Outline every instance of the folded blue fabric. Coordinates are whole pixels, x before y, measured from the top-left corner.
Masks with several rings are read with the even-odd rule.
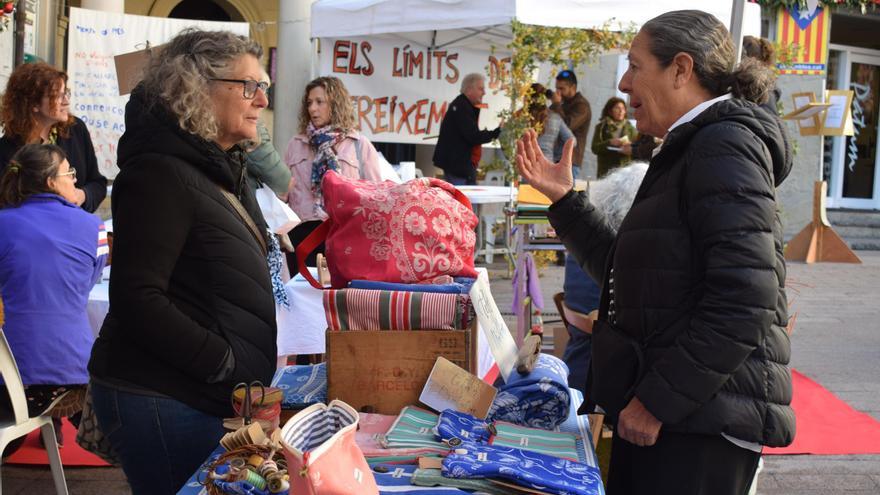
[[[600,471],[597,467],[581,463],[515,448],[465,443],[455,449],[443,460],[442,471],[444,476],[452,478],[489,478],[506,480],[517,485],[557,495],[600,495],[604,494]]]
[[[487,421],[505,421],[520,425],[550,430],[555,428],[565,421],[569,414],[571,398],[567,382],[568,368],[563,361],[549,354],[540,354],[532,372],[524,376],[515,372],[510,375],[506,384],[501,387],[490,409]]]
[[[466,441],[475,442],[487,442],[491,436],[488,426],[485,420],[481,420],[471,415],[450,409],[446,409],[440,415],[438,423],[435,429],[440,441],[452,445]]]
[[[470,289],[476,279],[460,277],[456,277],[452,283],[446,284],[413,284],[381,282],[366,280],[352,280],[349,285],[349,288],[395,291],[458,294],[469,294]]]
[[[279,388],[283,392],[282,409],[299,409],[317,403],[324,403],[327,399],[327,384],[326,363],[320,363],[315,365],[296,365],[286,366],[276,371],[272,381],[272,386]]]

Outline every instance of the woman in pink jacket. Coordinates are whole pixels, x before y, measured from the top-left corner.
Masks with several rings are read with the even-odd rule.
[[[357,131],[354,111],[349,94],[341,80],[335,77],[320,77],[308,83],[303,97],[299,123],[299,133],[289,141],[284,161],[291,170],[292,180],[288,195],[288,204],[304,222],[326,219],[321,192],[321,181],[327,170],[334,170],[346,177],[381,181],[378,153],[368,139]],[[292,240],[296,246],[298,236],[292,235]]]

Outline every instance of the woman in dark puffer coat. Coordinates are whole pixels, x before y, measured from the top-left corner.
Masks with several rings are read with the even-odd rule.
[[[791,170],[791,149],[782,122],[753,103],[763,101],[773,79],[760,65],[746,61],[733,71],[735,54],[729,33],[715,17],[697,10],[665,13],[645,24],[630,46],[630,67],[620,82],[620,90],[630,95],[640,133],[665,137],[661,150],[653,159],[631,209],[615,237],[600,214],[579,194],[573,192],[570,168],[571,144],[559,164],[551,164],[538,150],[531,133],[518,143],[517,165],[527,181],[553,200],[548,217],[559,236],[589,274],[604,282],[601,318],[646,348],[644,372],[635,379],[633,396],[617,414],[608,487],[608,494],[743,494],[749,489],[763,446],[784,446],[792,442],[795,425],[791,402],[790,344],[788,339],[782,230],[774,191]],[[597,365],[597,356],[609,351],[599,333],[594,333],[593,384],[611,379],[622,371],[614,355]]]

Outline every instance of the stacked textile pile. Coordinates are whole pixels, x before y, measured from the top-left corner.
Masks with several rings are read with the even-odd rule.
[[[323,300],[329,331],[363,330],[456,330],[467,329],[474,320],[474,313],[468,293],[474,279],[443,277],[431,284],[411,284],[376,282],[358,280],[352,281],[349,288],[323,291]]]
[[[551,430],[522,426],[500,421],[487,421],[453,410],[446,410],[439,414],[415,407],[405,407],[397,417],[361,413],[361,429],[355,438],[373,471],[380,493],[428,494],[433,493],[541,493],[567,495],[594,495],[603,493],[600,474],[589,444],[589,425],[586,417],[576,417],[575,408],[569,409],[569,416],[557,427]],[[578,392],[572,391],[571,396],[577,406],[582,399]],[[424,461],[424,457],[437,458],[433,463]]]

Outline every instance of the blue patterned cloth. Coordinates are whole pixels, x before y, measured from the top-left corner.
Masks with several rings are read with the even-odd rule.
[[[457,443],[452,439],[457,439],[459,443],[468,441],[473,442],[487,442],[491,436],[487,423],[468,414],[449,409],[445,409],[440,415],[439,420],[435,429],[435,433],[443,443],[452,444]]]
[[[560,359],[548,354],[539,354],[533,371],[527,375],[512,372],[506,384],[501,387],[489,411],[488,421],[505,421],[519,425],[550,430],[555,428],[566,420],[569,414],[571,398],[567,382],[568,368]]]
[[[278,240],[273,232],[267,228],[267,236],[269,243],[269,248],[267,258],[270,274],[273,296],[277,304],[287,309],[290,309],[290,301],[281,276],[283,268],[283,257]]]
[[[443,475],[452,478],[489,478],[506,480],[517,485],[557,495],[600,495],[604,494],[600,471],[597,467],[577,462],[514,448],[467,443],[460,446],[444,459],[442,466]]]
[[[352,280],[349,285],[349,288],[396,291],[457,294],[469,294],[471,288],[475,279],[463,277],[456,277],[452,283],[446,284],[412,284],[385,282],[381,282],[366,280]]]
[[[315,403],[322,403],[327,401],[327,384],[326,363],[320,363],[315,365],[296,365],[286,366],[276,371],[272,381],[272,386],[279,388],[283,392],[282,409],[300,409]]]

